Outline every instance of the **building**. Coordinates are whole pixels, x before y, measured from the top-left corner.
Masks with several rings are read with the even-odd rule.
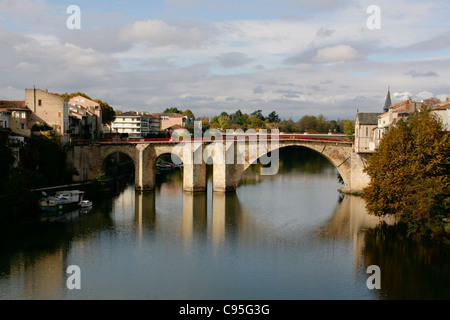
[[[375,151],[375,138],[376,130],[378,126],[378,117],[381,113],[363,113],[357,112],[355,123],[355,151],[358,153],[367,153]]]
[[[19,135],[23,136],[30,137],[31,133],[30,128],[28,124],[29,120],[28,119],[31,113],[31,111],[26,105],[25,101],[16,101],[0,100],[0,127],[4,129],[9,129],[13,132]]]
[[[81,106],[69,104],[69,126],[67,132],[70,136],[71,139],[94,139],[99,138],[99,130],[101,133],[102,127],[98,128],[98,117],[94,114]]]
[[[116,132],[122,134],[126,134],[130,138],[144,138],[148,135],[154,132],[159,132],[159,124],[156,124],[158,119],[149,114],[148,112],[142,111],[137,112],[133,111],[127,111],[127,112],[116,115],[115,121],[112,124],[112,133]]]
[[[395,126],[399,120],[408,118],[410,114],[419,109],[425,104],[422,102],[418,102],[414,101],[410,98],[411,99],[404,100],[392,105],[388,109],[388,111],[378,116],[378,124],[377,129],[375,135],[375,144],[377,148],[384,134],[388,131],[391,126]]]
[[[102,112],[101,107],[99,103],[89,99],[82,96],[75,96],[69,100],[69,105],[71,106],[69,109],[74,111],[74,117],[79,118],[79,115],[82,114],[84,118],[82,118],[82,130],[85,135],[89,135],[92,139],[99,138],[101,135],[103,130],[102,119]],[[69,117],[72,115],[69,111]]]
[[[153,113],[152,116],[158,119],[159,119],[159,127],[160,131],[163,131],[175,125],[177,125],[184,128],[189,128],[193,127],[194,121],[194,119],[190,118],[187,116],[182,114],[174,113]]]
[[[446,101],[439,103],[435,104],[431,106],[432,112],[436,114],[441,119],[444,129],[446,132],[450,132],[450,101],[448,97],[447,97]]]
[[[70,139],[69,118],[69,100],[63,98],[57,95],[50,93],[46,90],[37,89],[33,88],[34,89],[25,89],[25,104],[31,111],[28,121],[28,126],[31,127],[35,124],[46,124],[54,129],[56,140],[62,144],[68,143]]]

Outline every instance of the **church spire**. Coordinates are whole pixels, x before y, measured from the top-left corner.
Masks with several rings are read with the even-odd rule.
[[[384,109],[383,107],[384,112],[388,112],[389,111],[389,107],[390,107],[392,103],[391,102],[390,91],[390,87],[388,87],[388,92],[385,100]]]

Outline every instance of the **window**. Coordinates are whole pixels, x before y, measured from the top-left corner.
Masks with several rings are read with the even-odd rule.
[[[42,106],[42,100],[39,99],[38,102],[38,106]]]
[[[22,112],[21,114],[21,118],[24,119],[26,118],[26,112]]]
[[[367,126],[366,129],[366,136],[369,136],[369,130]]]

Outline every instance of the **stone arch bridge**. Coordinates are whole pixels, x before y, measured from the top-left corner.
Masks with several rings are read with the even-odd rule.
[[[206,191],[207,175],[206,165],[211,162],[213,166],[213,191],[222,192],[235,191],[244,172],[251,164],[258,160],[264,164],[261,174],[276,174],[278,167],[278,152],[282,147],[297,146],[309,148],[323,155],[334,165],[341,176],[345,185],[344,192],[359,192],[369,183],[369,178],[363,171],[364,165],[367,155],[355,153],[352,141],[338,139],[314,139],[290,137],[262,140],[252,139],[189,140],[185,141],[156,141],[148,139],[135,139],[135,141],[120,142],[94,143],[87,145],[73,145],[68,147],[68,161],[79,174],[73,177],[75,181],[87,181],[95,179],[97,175],[103,168],[104,162],[107,157],[117,152],[125,154],[133,160],[135,171],[135,190],[154,190],[156,178],[156,162],[159,156],[166,154],[176,154],[183,163],[183,191]]]

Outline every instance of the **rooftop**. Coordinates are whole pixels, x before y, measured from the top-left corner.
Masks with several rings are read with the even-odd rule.
[[[25,101],[23,100],[16,101],[4,100],[0,100],[0,110],[5,111],[30,111],[27,107]]]
[[[154,117],[154,116],[149,114],[148,112],[142,111],[129,111],[116,115],[116,119],[118,117],[142,117],[140,116]]]
[[[378,116],[382,114],[380,113],[357,113],[357,119],[358,119],[360,124],[365,125],[377,125],[378,123]]]
[[[153,117],[157,117],[159,118],[161,116],[167,116],[175,118],[181,118],[186,117],[185,115],[177,113],[153,113],[151,114]]]

